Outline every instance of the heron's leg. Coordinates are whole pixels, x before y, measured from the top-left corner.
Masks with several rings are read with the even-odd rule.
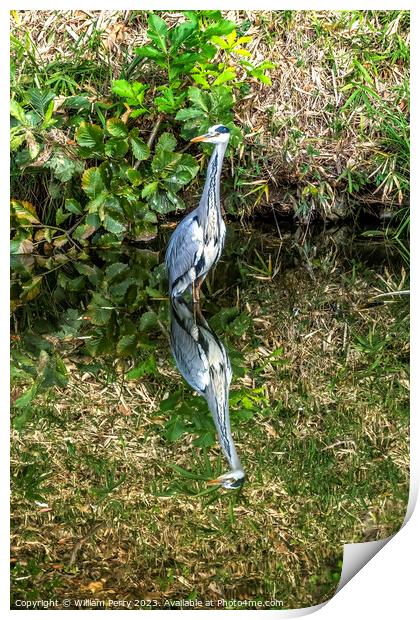
[[[195,303],[199,303],[200,297],[200,289],[203,281],[203,277],[198,277],[192,284],[192,290],[193,302]]]

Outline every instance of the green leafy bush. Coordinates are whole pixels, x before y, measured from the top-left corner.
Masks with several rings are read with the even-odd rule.
[[[267,72],[273,65],[267,62],[254,67],[245,46],[252,40],[250,36],[238,36],[235,23],[223,18],[220,11],[184,11],[185,21],[170,28],[157,13],[150,12],[148,18],[149,43],[135,50],[142,62],[158,69],[152,84],[124,79],[113,80],[111,91],[118,99],[94,101],[84,93],[61,97],[48,87],[17,88],[11,103],[12,194],[14,199],[12,206],[13,251],[30,253],[45,242],[61,252],[68,251],[75,242],[79,246],[118,243],[124,239],[147,240],[155,236],[159,217],[186,207],[180,194],[197,175],[199,166],[193,155],[175,151],[180,140],[188,140],[218,121],[232,129],[231,145],[235,148],[241,140],[240,130],[232,123],[235,101],[248,80],[256,79],[269,84]],[[48,203],[47,208],[37,202],[38,196]]]
[[[148,243],[157,235],[159,223],[171,213],[186,210],[184,198],[204,161],[185,151],[185,143],[217,122],[226,124],[232,131],[231,148],[236,149],[241,140],[241,130],[233,123],[236,101],[249,91],[249,80],[270,84],[268,72],[273,65],[267,62],[254,67],[246,48],[252,38],[237,31],[237,25],[222,17],[221,11],[184,11],[184,19],[170,27],[158,13],[150,11],[148,15],[148,42],[135,50],[137,63],[142,63],[143,81],[130,80],[127,72],[111,82],[107,97],[93,96],[74,81],[48,78],[49,70],[39,71],[35,83],[13,83],[11,106],[11,159],[12,175],[11,228],[12,276],[11,295],[15,321],[33,332],[52,326],[59,340],[76,339],[85,352],[93,356],[112,352],[121,357],[133,356],[150,346],[148,333],[153,335],[163,307],[159,301],[165,294],[163,269],[157,253],[146,250],[130,251],[123,262],[111,250],[123,242]],[[142,360],[135,368],[140,376],[153,366],[153,361]],[[27,304],[37,304],[36,317],[24,311]],[[96,251],[95,259],[89,263],[89,254]],[[212,145],[203,145],[205,155]]]

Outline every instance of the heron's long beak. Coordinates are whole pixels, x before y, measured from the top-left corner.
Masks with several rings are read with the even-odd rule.
[[[222,484],[222,481],[218,478],[215,479],[206,481],[206,484],[211,485],[218,485]]]
[[[194,138],[189,141],[191,142],[204,142],[213,137],[213,134],[209,133],[207,133],[202,135],[201,135]]]

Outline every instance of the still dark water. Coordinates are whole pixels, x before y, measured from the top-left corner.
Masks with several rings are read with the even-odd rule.
[[[186,382],[207,402],[229,470],[213,482],[232,489],[240,487],[246,478],[232,435],[229,411],[229,390],[232,377],[232,366],[224,341],[245,340],[254,320],[253,307],[272,297],[272,308],[282,305],[282,317],[287,321],[298,320],[303,307],[340,314],[345,322],[347,313],[353,312],[347,302],[341,303],[340,283],[346,280],[355,291],[366,290],[365,305],[383,303],[383,298],[374,296],[409,288],[403,254],[397,245],[355,234],[348,228],[330,228],[317,231],[301,229],[280,231],[274,234],[272,229],[243,228],[229,225],[226,246],[222,259],[207,279],[200,306],[193,306],[188,298],[169,303],[166,291],[166,278],[162,262],[170,230],[164,230],[147,248],[125,245],[114,248],[95,249],[72,257],[14,256],[11,261],[15,280],[11,292],[27,302],[17,301],[15,328],[34,353],[46,337],[58,338],[62,345],[71,344],[72,354],[89,355],[93,361],[102,356],[111,362],[117,357],[134,360],[161,346],[162,335],[166,335],[175,364]],[[385,301],[400,299],[399,295],[385,297]],[[401,311],[400,305],[395,304],[396,313]],[[267,321],[267,337],[271,330]]]

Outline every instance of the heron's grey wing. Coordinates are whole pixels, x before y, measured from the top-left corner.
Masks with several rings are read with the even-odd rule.
[[[203,229],[199,222],[197,215],[193,212],[182,220],[173,233],[170,239],[166,253],[165,261],[169,277],[170,290],[177,288],[176,294],[182,293],[195,277],[195,272],[191,272],[202,256],[204,244],[203,241]]]
[[[208,342],[207,351],[210,367],[217,363],[223,364],[224,373],[226,378],[227,386],[230,385],[232,377],[232,371],[230,361],[225,348],[223,344],[215,333],[202,316],[201,315],[200,326],[200,330],[202,339]]]
[[[174,298],[171,304],[171,315],[170,336],[172,352],[177,366],[182,375],[192,388],[203,395],[209,383],[209,365],[207,357],[202,345],[199,341],[199,331],[195,322],[193,314],[185,301],[180,298]]]

